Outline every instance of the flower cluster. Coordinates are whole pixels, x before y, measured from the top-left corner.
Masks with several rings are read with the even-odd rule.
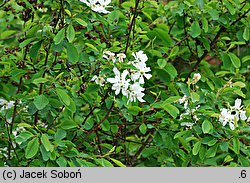
[[[8,103],[8,101],[4,99],[0,99],[0,106],[2,106],[0,110],[0,112],[4,111],[13,107],[15,102],[13,101],[9,101]]]
[[[145,94],[142,92],[146,89],[142,87],[145,82],[144,78],[149,79],[153,76],[147,72],[151,72],[151,68],[147,67],[146,62],[148,59],[147,55],[142,52],[144,51],[138,51],[140,52],[133,53],[134,60],[128,62],[129,65],[134,67],[134,69],[126,69],[121,72],[117,67],[113,68],[114,77],[107,78],[107,82],[111,83],[112,85],[112,90],[116,91],[115,92],[115,96],[121,93],[129,99],[128,101],[135,102],[137,98],[140,102],[146,102],[142,99]],[[103,54],[103,58],[107,59],[108,61],[119,62],[124,62],[125,57],[127,56],[123,53],[116,54],[109,51],[105,51]],[[94,81],[101,86],[103,86],[105,82],[104,75],[99,75],[101,76],[94,76],[91,81]]]
[[[199,105],[194,108],[193,108],[188,105],[189,103],[189,98],[185,95],[180,99],[178,101],[179,104],[184,104],[184,106],[183,106],[185,110],[180,116],[180,120],[183,121],[180,125],[182,126],[186,126],[188,130],[189,129],[193,129],[191,128],[201,119],[198,116],[197,112],[200,107],[200,105]]]
[[[190,83],[195,84],[201,79],[201,75],[199,73],[195,73],[192,79],[192,82]]]
[[[237,122],[241,119],[242,120],[247,120],[246,113],[246,111],[242,110],[243,106],[242,104],[241,106],[241,99],[237,99],[235,100],[235,104],[234,106],[230,106],[229,109],[225,108],[221,109],[221,114],[220,112],[219,120],[222,124],[224,127],[228,122],[230,129],[234,130],[237,126]]]
[[[88,6],[94,11],[100,13],[106,14],[110,12],[105,9],[110,6],[107,5],[111,3],[111,0],[79,0],[84,3]]]

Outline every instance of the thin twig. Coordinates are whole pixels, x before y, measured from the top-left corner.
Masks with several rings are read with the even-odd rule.
[[[106,114],[99,123],[98,123],[89,131],[87,133],[80,143],[81,144],[78,144],[77,148],[79,148],[82,144],[89,136],[90,135],[95,131],[96,131],[101,124],[107,119],[110,114],[112,110],[114,105],[114,101],[113,101],[110,108],[109,109]]]

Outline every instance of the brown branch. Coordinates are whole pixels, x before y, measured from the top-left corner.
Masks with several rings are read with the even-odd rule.
[[[207,56],[208,52],[209,51],[205,50],[202,56],[199,58],[198,59],[195,65],[188,74],[185,79],[185,81],[186,83],[191,74],[193,72],[197,69],[201,61]],[[210,46],[213,50],[215,46],[217,41],[218,41],[219,37],[222,32],[226,30],[227,29],[223,26],[222,26],[217,33],[215,37],[211,43]],[[233,26],[234,25],[238,22],[243,18],[245,17],[248,12],[250,12],[250,9],[247,10],[247,11],[240,16],[239,17],[238,19],[231,23],[229,27]]]
[[[145,142],[144,143],[139,149],[133,157],[130,162],[131,166],[134,166],[136,160],[143,150],[145,149],[146,145],[150,144],[153,140],[153,135],[156,130],[157,129],[153,129],[149,134],[149,135]]]
[[[82,144],[89,136],[90,135],[95,131],[96,131],[101,124],[107,119],[110,114],[112,110],[114,105],[114,101],[113,101],[110,108],[109,109],[106,114],[99,123],[98,123],[89,131],[87,133],[80,143],[81,144],[78,144],[77,148],[79,148]]]
[[[136,0],[134,11],[133,18],[132,17],[131,23],[130,23],[128,28],[129,30],[127,38],[126,45],[124,53],[125,55],[127,51],[130,44],[129,45],[130,41],[130,38],[133,27],[135,25],[137,14],[138,7],[140,0]]]

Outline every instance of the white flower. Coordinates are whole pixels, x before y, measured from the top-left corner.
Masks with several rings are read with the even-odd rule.
[[[118,60],[119,62],[123,62],[123,61],[126,57],[127,56],[123,53],[119,53],[118,55],[117,53]]]
[[[136,99],[140,101],[140,102],[144,102],[146,101],[142,99],[145,94],[143,92],[145,89],[139,85],[141,84],[137,82],[131,85],[130,86],[128,91],[128,95],[129,101],[134,102],[136,101]]]
[[[147,55],[142,52],[144,51],[139,50],[141,51],[135,52],[137,53],[132,53],[133,57],[134,55],[135,61],[136,62],[141,62],[139,61],[144,62],[146,62],[148,59]]]
[[[101,86],[104,86],[105,81],[104,77],[105,79],[105,75],[102,74],[98,76],[94,75],[92,79],[91,80],[91,81],[95,81],[95,83]]]
[[[235,105],[230,107],[229,109],[223,108],[219,117],[219,120],[222,124],[224,127],[228,122],[231,129],[234,130],[236,126],[235,122],[239,121],[240,119],[243,120],[247,120],[246,111],[242,110],[243,106],[241,106],[241,99],[236,99],[235,101]]]
[[[115,56],[115,54],[109,51],[104,51],[103,54],[103,58],[104,58],[110,61],[111,59],[114,63],[116,61]]]
[[[181,99],[180,99],[177,101],[181,104],[185,102],[188,98],[185,94]]]
[[[103,13],[106,14],[110,12],[105,9],[105,8],[109,7],[108,4],[110,4],[111,0],[79,0],[84,3],[88,6],[94,11],[99,13]]]
[[[150,79],[152,76],[153,75],[146,73],[151,71],[152,70],[148,67],[147,67],[145,62],[138,62],[133,64],[138,70],[132,70],[131,77],[132,80],[135,81],[138,79],[139,79],[139,83],[142,84],[144,84],[144,76],[146,79]]]
[[[188,129],[192,129],[192,128],[195,123],[187,122],[183,122],[179,125],[184,126],[188,127],[186,128]]]
[[[0,106],[2,106],[2,108],[0,110],[1,113],[3,111],[9,109],[13,107],[15,103],[14,101],[9,101],[8,103],[8,101],[4,99],[0,99]]]
[[[113,90],[115,90],[115,95],[118,95],[122,89],[122,94],[126,96],[127,96],[127,90],[129,85],[130,79],[125,80],[127,79],[126,78],[129,73],[127,70],[124,70],[122,74],[120,74],[120,72],[115,66],[113,70],[113,71],[115,75],[115,77],[113,78],[108,78],[107,81],[113,84],[112,89]]]
[[[196,84],[201,78],[201,75],[199,73],[195,73],[192,80],[192,84]]]

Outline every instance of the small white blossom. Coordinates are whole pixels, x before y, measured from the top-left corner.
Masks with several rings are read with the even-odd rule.
[[[196,84],[201,78],[201,75],[199,73],[195,73],[192,80],[192,84]]]
[[[153,75],[146,73],[151,71],[152,70],[148,67],[147,67],[145,62],[139,62],[132,64],[139,70],[133,70],[131,74],[131,78],[133,81],[137,81],[135,80],[139,79],[139,83],[142,84],[144,84],[145,80],[144,82],[144,76],[146,79],[150,79],[152,76]]]
[[[135,53],[132,53],[133,57],[134,55],[135,61],[133,62],[146,62],[148,59],[147,55],[142,52],[144,51],[141,50]]]
[[[192,129],[192,128],[195,124],[196,123],[188,122],[183,122],[179,125],[184,126],[188,127],[186,128],[188,129]]]
[[[237,126],[235,122],[239,121],[240,119],[243,120],[247,120],[246,111],[242,110],[243,106],[241,106],[241,99],[237,99],[235,100],[235,104],[234,106],[230,106],[230,108],[228,109],[225,108],[221,109],[221,114],[220,112],[219,120],[222,124],[224,126],[228,123],[230,127],[230,129],[234,130]]]
[[[181,104],[185,102],[188,98],[185,94],[181,99],[180,99],[177,101]]]
[[[115,53],[108,51],[104,51],[103,54],[103,58],[104,58],[110,61],[111,59],[114,63],[116,61],[115,57]]]
[[[131,85],[130,86],[128,91],[128,95],[129,101],[134,102],[136,101],[136,99],[140,101],[140,102],[144,102],[146,101],[142,99],[145,94],[143,92],[145,89],[139,85],[141,84],[137,82]]]
[[[126,57],[127,56],[123,53],[119,53],[118,55],[117,53],[118,60],[119,62],[123,62]]]
[[[110,7],[107,5],[111,3],[111,0],[79,0],[84,3],[88,6],[94,11],[100,13],[106,14],[110,12],[108,11],[104,8]]]
[[[2,106],[2,108],[0,110],[1,113],[3,111],[9,109],[13,107],[15,103],[14,101],[9,101],[8,103],[8,101],[4,99],[0,99],[0,106]]]
[[[127,79],[126,78],[129,73],[127,70],[124,70],[122,74],[120,74],[120,72],[115,66],[113,70],[113,71],[115,75],[115,77],[113,78],[108,78],[107,81],[113,84],[112,89],[113,90],[115,90],[115,95],[118,95],[122,89],[122,94],[126,96],[127,96],[127,90],[129,85],[130,79],[125,80]]]
[[[101,86],[104,86],[105,81],[104,77],[105,79],[105,75],[102,74],[98,76],[94,75],[92,79],[91,80],[91,81],[95,81],[95,83]]]

